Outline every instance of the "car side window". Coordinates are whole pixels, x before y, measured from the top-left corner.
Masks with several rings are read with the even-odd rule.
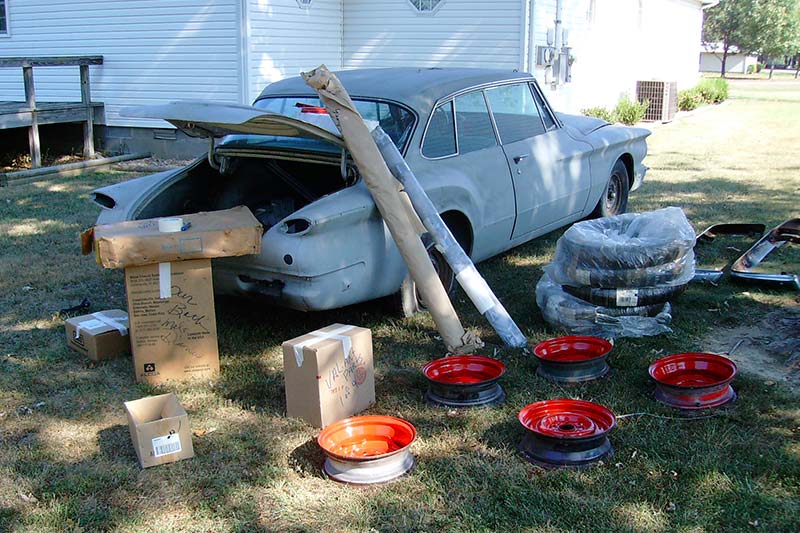
[[[456,145],[453,106],[453,102],[447,102],[437,107],[433,113],[426,132],[422,148],[422,153],[425,157],[432,158],[438,158],[456,154],[457,150]]]
[[[544,123],[546,130],[549,131],[556,127],[556,123],[553,117],[545,104],[542,96],[533,84],[531,84],[530,88],[533,94],[539,109],[540,114]]]
[[[484,96],[482,91],[476,91],[455,98],[455,108],[458,149],[461,154],[496,146],[497,142]]]
[[[544,133],[545,129],[537,106],[530,88],[526,82],[522,84],[508,85],[487,89],[486,93],[500,137],[501,143],[508,144]]]

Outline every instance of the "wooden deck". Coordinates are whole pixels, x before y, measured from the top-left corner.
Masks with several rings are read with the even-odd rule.
[[[86,105],[82,103],[64,102],[36,102],[35,109],[31,109],[26,102],[8,102],[0,101],[0,129],[28,127],[32,126],[34,122],[34,112],[37,116],[36,121],[38,125],[42,125],[85,121],[87,117]],[[104,107],[102,103],[90,101],[89,105],[92,109],[92,118],[95,123],[104,121]]]
[[[25,96],[25,102],[0,102],[0,129],[28,127],[32,167],[41,167],[41,155],[38,125],[78,122],[84,122],[84,157],[90,159],[94,157],[94,123],[104,119],[104,108],[102,103],[91,101],[89,66],[103,64],[103,56],[64,56],[62,57],[0,57],[0,68],[22,68]],[[81,102],[36,102],[33,67],[79,66]]]

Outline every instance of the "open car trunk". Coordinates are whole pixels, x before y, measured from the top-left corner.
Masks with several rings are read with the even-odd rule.
[[[136,219],[144,219],[226,209],[240,205],[246,205],[264,226],[265,231],[292,213],[324,196],[345,188],[357,180],[352,172],[348,178],[342,178],[339,164],[288,160],[263,157],[223,157],[219,171],[212,167],[206,159],[191,166],[179,177],[156,195],[136,214]]]
[[[355,170],[348,166],[343,174],[340,158],[320,156],[306,157],[301,153],[270,157],[269,151],[256,151],[251,153],[210,155],[208,159],[196,162],[154,195],[135,215],[137,219],[143,219],[230,208],[239,205],[247,205],[267,230],[287,216],[322,197],[351,185],[356,181]],[[166,120],[190,136],[216,139],[233,134],[267,135],[323,141],[344,148],[344,143],[329,117],[314,117],[302,120],[255,107],[207,102],[174,102],[169,104],[121,109],[123,115],[141,118],[157,118]],[[308,122],[316,118],[316,124]]]

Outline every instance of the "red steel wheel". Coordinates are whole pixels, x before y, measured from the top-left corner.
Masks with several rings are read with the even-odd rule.
[[[521,454],[530,462],[546,468],[584,468],[613,453],[613,449],[607,435],[616,427],[616,417],[609,409],[596,403],[580,400],[558,399],[537,402],[529,405],[522,409],[518,416],[520,423],[526,428],[527,432],[520,445]]]
[[[736,399],[736,394],[730,384],[737,374],[736,364],[728,358],[716,354],[695,352],[688,352],[671,355],[653,362],[649,367],[649,373],[656,383],[655,397],[660,402],[675,408],[686,410],[697,410],[718,407]]]
[[[353,484],[368,484],[381,483],[393,480],[409,472],[415,466],[415,461],[408,448],[416,437],[416,429],[412,424],[402,419],[388,416],[371,415],[351,417],[334,423],[322,430],[317,440],[326,456],[323,471],[331,478],[337,481]]]
[[[568,383],[576,383],[588,381],[605,376],[610,369],[607,363],[608,356],[613,347],[610,341],[598,337],[588,336],[564,336],[542,341],[535,346],[533,352],[539,363],[537,374],[552,381]]]
[[[506,371],[506,367],[502,362],[488,357],[473,355],[463,355],[440,358],[430,362],[423,367],[422,371],[429,384],[425,399],[435,404],[453,407],[468,407],[484,405],[494,405],[502,403],[505,399],[505,394],[498,381]]]

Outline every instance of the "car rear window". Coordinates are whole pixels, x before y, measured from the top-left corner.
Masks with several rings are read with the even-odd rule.
[[[399,149],[403,150],[411,134],[414,123],[414,115],[406,109],[396,104],[371,100],[353,99],[357,109],[364,119],[377,121]],[[253,106],[301,120],[312,114],[325,113],[324,106],[318,97],[268,97],[257,100]]]
[[[425,136],[422,148],[422,154],[428,158],[439,158],[454,155],[457,153],[455,134],[455,126],[453,112],[453,102],[448,102],[437,107],[432,114]]]

